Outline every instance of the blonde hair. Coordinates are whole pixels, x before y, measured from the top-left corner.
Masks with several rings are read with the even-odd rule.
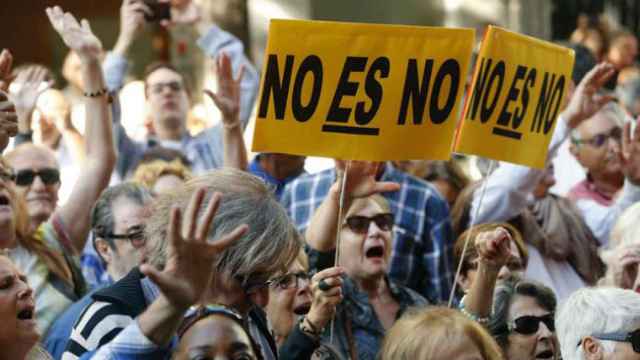
[[[150,189],[152,188],[160,177],[167,175],[173,175],[185,181],[189,181],[192,177],[191,171],[179,159],[175,159],[171,161],[157,160],[142,164],[137,167],[132,178],[132,181],[143,185]]]
[[[431,307],[411,311],[396,322],[388,332],[384,340],[380,356],[380,360],[412,360],[426,354],[427,359],[439,359],[438,353],[445,347],[455,346],[455,344],[462,343],[465,339],[472,342],[480,352],[484,360],[502,360],[503,356],[499,347],[495,341],[482,326],[466,317],[459,311],[443,307]]]
[[[8,185],[7,189],[12,199],[12,204],[15,215],[15,230],[18,243],[30,252],[38,256],[45,264],[48,269],[68,285],[72,287],[74,286],[72,271],[61,253],[52,250],[41,240],[36,238],[34,233],[30,231],[30,220],[25,199],[18,193],[13,185]],[[0,166],[6,169],[10,168],[5,158],[0,156]],[[18,150],[17,148],[12,153]]]

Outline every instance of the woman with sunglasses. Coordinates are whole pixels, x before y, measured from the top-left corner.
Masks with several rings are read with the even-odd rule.
[[[545,286],[536,282],[524,280],[513,277],[502,282],[496,290],[493,305],[493,313],[488,325],[490,331],[502,349],[507,360],[560,359],[560,352],[555,331],[554,314],[556,307],[556,299],[552,290]]]
[[[640,360],[640,296],[635,291],[606,287],[601,288],[586,288],[575,292],[562,304],[556,317],[558,335],[564,360]]]
[[[346,274],[340,285],[340,278],[314,276],[311,286],[333,295],[342,295],[343,301],[337,306],[332,337],[329,325],[323,329],[315,324],[309,324],[318,334],[322,334],[321,341],[335,347],[345,359],[375,359],[386,331],[408,307],[427,305],[427,301],[416,292],[391,280],[386,274],[391,250],[392,232],[394,218],[385,199],[377,193],[398,190],[398,184],[375,181],[376,165],[371,163],[350,162],[347,181],[344,187],[344,220],[338,220],[341,186],[340,181],[333,185],[329,194],[314,214],[306,233],[306,239],[309,246],[311,270],[322,270],[333,266],[337,256],[339,266],[343,268]],[[336,241],[336,227],[339,231],[340,243]]]
[[[178,330],[179,344],[173,355],[173,360],[212,359],[221,358],[231,360],[253,360],[262,359],[260,352],[244,324],[242,316],[231,309],[223,306],[209,305],[211,306],[197,306],[190,309],[186,314],[182,324]]]
[[[48,11],[49,18],[54,28],[61,36],[66,44],[80,56],[85,89],[87,153],[86,165],[78,179],[68,202],[62,207],[55,209],[50,218],[33,231],[25,197],[19,195],[16,185],[12,180],[18,180],[4,162],[0,170],[0,206],[3,219],[0,223],[0,248],[7,249],[8,256],[27,277],[34,290],[36,306],[35,311],[39,331],[43,335],[55,319],[85,292],[84,280],[79,269],[79,256],[87,239],[90,225],[89,214],[94,202],[108,183],[115,159],[112,140],[110,115],[100,61],[101,43],[90,30],[88,23],[81,25],[74,19],[70,22],[58,8],[55,13]],[[40,172],[32,184],[40,186],[45,181],[51,180],[45,172]]]

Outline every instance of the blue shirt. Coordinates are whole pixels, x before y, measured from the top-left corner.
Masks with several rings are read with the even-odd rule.
[[[264,180],[267,184],[271,186],[275,194],[276,199],[280,200],[285,187],[288,184],[303,174],[288,177],[282,180],[279,180],[272,176],[264,170],[260,164],[259,159],[260,155],[257,155],[249,165],[247,170],[252,174]]]
[[[379,181],[391,181],[399,183],[401,187],[399,191],[382,194],[388,201],[395,218],[393,233],[393,242],[389,273],[390,278],[418,292],[432,303],[445,302],[448,298],[452,286],[454,266],[453,259],[453,238],[448,205],[433,187],[424,181],[394,168],[391,164],[387,164]],[[301,176],[286,186],[281,201],[297,228],[304,233],[315,210],[327,195],[337,175],[334,168],[314,174]]]

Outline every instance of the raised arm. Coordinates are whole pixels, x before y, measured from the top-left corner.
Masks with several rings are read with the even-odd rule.
[[[511,236],[507,230],[503,228],[498,228],[491,231],[483,232],[478,234],[475,239],[469,240],[475,242],[475,246],[479,255],[477,273],[463,304],[464,308],[467,312],[480,318],[488,318],[491,314],[494,291],[500,269],[507,264],[510,257],[510,244],[512,240]],[[469,244],[469,246],[474,246],[474,244]]]
[[[340,161],[336,161],[337,179],[330,189],[328,194],[313,215],[311,219],[305,235],[308,245],[315,250],[325,252],[335,249],[336,245],[336,229],[338,225],[338,212],[340,204],[340,195],[342,179],[345,166],[345,162]],[[377,193],[396,191],[400,188],[397,183],[387,182],[377,182],[375,178],[377,170],[378,164],[374,163],[357,161],[352,161],[349,166],[345,188],[345,192],[343,208],[343,213],[346,213],[354,199],[367,197]]]
[[[213,101],[221,113],[223,128],[224,166],[236,168],[242,170],[246,170],[248,166],[248,158],[246,148],[243,137],[243,128],[240,118],[241,83],[244,73],[244,66],[241,66],[237,78],[233,78],[233,72],[230,58],[226,53],[222,53],[216,60],[216,70],[218,86],[218,92],[214,93],[208,89],[204,91]]]
[[[11,80],[11,71],[13,59],[11,54],[8,50],[4,49],[0,53],[0,153],[5,149],[9,142],[9,138],[14,136],[18,133],[17,117],[14,105],[6,94]]]
[[[115,161],[115,154],[112,137],[110,115],[106,90],[99,57],[102,47],[100,40],[92,33],[89,23],[83,19],[80,24],[70,13],[63,13],[62,9],[58,6],[46,10],[52,25],[62,38],[66,45],[77,53],[81,61],[85,98],[86,122],[85,132],[87,160],[83,165],[78,179],[71,192],[68,202],[55,212],[53,216],[58,216],[64,223],[78,253],[82,252],[90,227],[90,221],[89,216],[91,208],[102,191],[108,185]]]
[[[482,207],[476,218],[476,212],[480,202],[482,186],[475,191],[471,211],[470,218],[473,224],[491,222],[506,221],[519,214],[528,204],[529,198],[544,174],[542,171],[524,166],[501,162],[498,168],[486,178],[487,184]],[[607,82],[614,72],[611,64],[603,63],[593,68],[583,79],[577,87],[567,106],[557,119],[558,122],[548,148],[547,162],[551,161],[555,156],[560,146],[567,138],[570,131],[592,116],[614,97],[605,95],[600,95],[596,92]]]

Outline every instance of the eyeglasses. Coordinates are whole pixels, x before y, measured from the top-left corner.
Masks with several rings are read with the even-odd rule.
[[[234,276],[235,280],[239,282],[243,290],[248,294],[254,293],[259,290],[269,286],[269,285],[272,280],[270,279],[272,275],[268,275],[263,273],[256,273],[245,277],[241,275]]]
[[[640,353],[640,328],[632,332],[617,332],[601,334],[595,334],[591,336],[601,340],[609,341],[624,342],[630,342],[635,353]],[[582,341],[581,340],[578,344],[579,347],[581,345]]]
[[[550,313],[539,317],[535,316],[524,316],[517,318],[507,325],[510,332],[516,332],[520,334],[526,335],[530,335],[535,334],[538,330],[541,322],[545,324],[549,331],[554,332],[555,330],[554,316],[553,313]]]
[[[267,283],[270,287],[277,288],[283,290],[293,288],[299,289],[301,285],[301,281],[307,282],[311,279],[308,273],[301,271],[296,273],[289,273],[268,281]]]
[[[367,232],[372,221],[375,223],[377,227],[384,231],[389,231],[393,228],[394,220],[393,214],[389,213],[382,213],[372,217],[360,216],[351,216],[346,219],[346,224],[353,232],[362,234]]]
[[[212,315],[223,315],[237,322],[244,327],[244,321],[242,315],[227,306],[221,305],[208,305],[204,306],[194,306],[190,307],[185,314],[184,319],[177,332],[179,337],[182,337],[187,330],[198,321]]]
[[[572,142],[577,145],[584,144],[588,144],[592,146],[597,148],[601,147],[606,144],[609,139],[611,138],[615,140],[619,143],[622,138],[622,129],[619,127],[614,127],[607,133],[602,133],[595,135],[589,139],[584,139],[572,138]]]
[[[144,228],[141,226],[131,228],[130,233],[124,234],[119,234],[109,233],[100,237],[121,240],[128,240],[134,248],[138,249],[144,246],[146,242],[146,237],[144,233]]]
[[[164,87],[168,87],[172,92],[177,92],[183,89],[183,84],[180,82],[176,81],[172,81],[172,82],[154,84],[149,86],[151,93],[156,94],[161,94],[164,88]]]
[[[36,176],[40,178],[42,182],[46,185],[51,185],[59,183],[60,179],[60,173],[58,169],[52,168],[43,168],[38,170],[30,169],[25,169],[17,171],[15,177],[15,181],[16,185],[21,186],[28,186],[32,185],[34,181]]]

